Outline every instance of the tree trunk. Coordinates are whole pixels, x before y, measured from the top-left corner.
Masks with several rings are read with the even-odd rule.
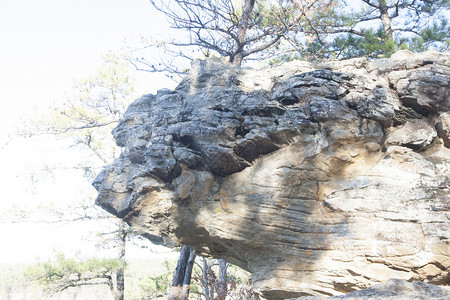
[[[108,284],[110,291],[113,296],[114,300],[117,300],[116,297],[114,282],[113,278],[109,276],[107,278]]]
[[[238,65],[241,65],[244,57],[243,53],[244,51],[244,43],[248,27],[249,20],[255,4],[255,0],[245,0],[244,2],[242,14],[238,24],[237,40],[238,40],[237,44],[237,48],[234,57],[230,58],[232,62]]]
[[[184,245],[181,250],[180,254],[174,274],[172,283],[172,287],[169,294],[168,299],[171,300],[187,300],[189,296],[189,291],[192,271],[195,258],[196,255],[194,250],[188,246]]]
[[[228,264],[225,260],[221,259],[218,260],[219,264],[219,282],[217,295],[216,300],[225,300],[228,292],[227,289],[227,272]]]
[[[202,283],[204,292],[205,300],[213,300],[213,295],[212,298],[210,294],[209,283],[209,276],[210,268],[208,263],[205,257],[202,257],[203,262],[202,279]]]
[[[127,227],[125,223],[121,220],[119,220],[118,247],[118,258],[121,264],[119,268],[116,272],[116,277],[115,300],[124,300],[124,279],[125,263],[126,241],[127,231]]]
[[[383,30],[387,37],[391,40],[393,40],[393,31],[391,21],[386,3],[386,1],[384,0],[379,0],[379,9],[381,16],[381,20],[383,28]]]

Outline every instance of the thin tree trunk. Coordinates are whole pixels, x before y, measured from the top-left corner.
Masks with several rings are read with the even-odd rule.
[[[219,282],[217,295],[216,300],[225,300],[228,292],[227,287],[227,272],[228,264],[225,260],[221,259],[218,260],[219,264]]]
[[[238,30],[237,35],[238,43],[235,56],[230,61],[238,65],[241,65],[244,57],[243,55],[244,49],[244,43],[247,32],[250,16],[254,8],[255,0],[245,0],[244,2],[242,14],[238,26]]]
[[[170,291],[168,299],[171,300],[187,300],[189,296],[189,293],[191,277],[196,254],[194,250],[190,246],[184,245],[181,250],[180,254],[174,274],[172,283],[172,287]]]
[[[202,257],[203,263],[202,281],[204,292],[205,300],[212,300],[211,295],[210,297],[209,282],[209,275],[208,275],[210,271],[209,269],[209,265],[205,257]]]
[[[118,246],[118,258],[121,265],[116,272],[116,279],[115,300],[124,300],[124,280],[125,262],[126,244],[127,228],[125,223],[121,220],[119,220]]]
[[[383,30],[387,37],[391,40],[393,40],[393,31],[391,21],[386,3],[386,1],[384,0],[379,0],[379,9],[381,16],[381,20],[383,28]]]
[[[109,276],[107,278],[108,284],[110,291],[113,296],[114,300],[117,300],[117,295],[115,291],[115,287],[113,278]]]

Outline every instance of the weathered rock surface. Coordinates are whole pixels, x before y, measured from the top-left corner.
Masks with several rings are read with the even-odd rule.
[[[365,300],[383,300],[387,299],[398,300],[409,300],[413,299],[424,300],[446,300],[450,299],[450,291],[449,287],[441,287],[417,281],[408,282],[408,281],[396,279],[390,279],[385,283],[376,285],[372,287],[362,290],[351,292],[342,296],[337,296],[325,298],[320,297],[308,296],[297,298],[295,300],[307,300],[338,299]]]
[[[450,150],[449,145],[450,53],[429,52],[417,55],[402,50],[389,59],[369,60],[364,58],[318,64],[296,61],[269,69],[257,70],[239,67],[216,60],[196,61],[190,73],[175,90],[161,90],[155,95],[144,95],[133,103],[113,133],[118,144],[124,147],[123,154],[100,173],[94,183],[99,193],[96,204],[125,220],[152,240],[169,246],[181,243],[190,245],[201,254],[224,258],[252,272],[254,285],[266,298],[279,299],[312,295],[331,296],[366,288],[391,278],[396,278],[448,285],[450,280],[449,183]]]

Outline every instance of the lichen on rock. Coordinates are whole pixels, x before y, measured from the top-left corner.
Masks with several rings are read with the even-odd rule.
[[[392,278],[424,281],[436,284],[449,284],[450,253],[449,248],[449,130],[448,113],[450,94],[450,54],[433,52],[414,54],[402,51],[388,59],[370,60],[363,58],[315,64],[295,61],[271,68],[257,70],[239,67],[216,59],[194,61],[191,72],[175,90],[161,90],[155,95],[144,95],[131,105],[113,133],[118,145],[124,147],[123,154],[100,173],[94,183],[99,193],[96,203],[121,218],[153,240],[165,245],[188,244],[200,254],[223,258],[252,272],[254,286],[265,298],[280,299],[312,295],[337,295],[365,288]]]

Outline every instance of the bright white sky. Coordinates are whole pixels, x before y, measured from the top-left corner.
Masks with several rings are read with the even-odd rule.
[[[164,18],[155,12],[148,0],[21,0],[1,0],[0,6],[0,94],[2,98],[0,110],[4,113],[1,122],[2,126],[15,120],[17,115],[35,106],[43,105],[62,96],[64,91],[70,89],[73,79],[85,76],[94,70],[99,61],[101,53],[105,53],[111,50],[120,51],[126,37],[135,41],[141,35],[150,35],[163,32],[166,26]],[[150,86],[149,90],[154,90],[157,85],[152,76],[141,72],[140,77],[146,77]],[[169,83],[161,82],[162,87]],[[146,88],[140,85],[141,90]]]
[[[138,41],[141,35],[145,36],[167,34],[165,18],[155,12],[148,0],[0,0],[0,163],[1,167],[0,182],[2,193],[0,200],[0,215],[12,207],[35,207],[39,203],[60,203],[74,201],[85,194],[95,193],[89,185],[81,179],[58,178],[45,180],[37,187],[32,186],[29,180],[30,172],[51,160],[77,160],[77,152],[65,152],[62,157],[59,151],[65,145],[53,145],[53,141],[43,138],[32,141],[13,139],[8,145],[4,146],[13,129],[18,126],[38,109],[44,109],[53,101],[63,101],[65,93],[70,91],[75,79],[86,77],[95,71],[100,61],[100,55],[111,50],[119,53],[124,46],[124,40]],[[0,262],[28,262],[39,256],[44,257],[54,249],[66,250],[68,248],[83,245],[77,239],[87,232],[73,234],[73,227],[62,225],[55,226],[31,224],[0,224],[0,235],[3,241],[0,250]],[[163,76],[142,72],[136,72],[138,93],[154,93],[158,88],[173,87],[174,84]]]

